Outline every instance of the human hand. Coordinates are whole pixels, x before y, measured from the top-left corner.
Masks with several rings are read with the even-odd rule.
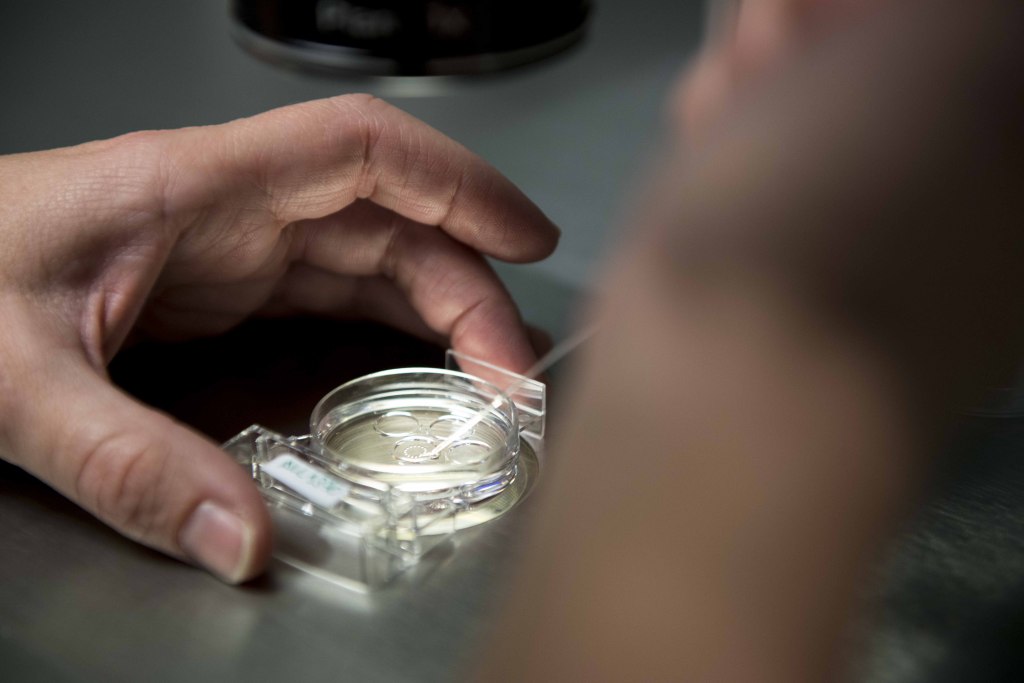
[[[556,245],[558,230],[513,185],[490,166],[438,132],[382,102],[366,96],[345,96],[289,107],[219,126],[137,133],[67,149],[0,157],[0,314],[5,323],[0,334],[0,456],[34,474],[125,535],[171,555],[194,561],[231,583],[246,580],[262,570],[271,549],[270,524],[263,503],[245,473],[209,440],[126,396],[108,381],[104,367],[131,333],[174,339],[218,333],[255,313],[305,312],[356,315],[380,320],[420,334],[448,338],[455,349],[521,372],[534,358],[516,307],[481,254],[518,262],[544,258]]]
[[[995,371],[1019,362],[1024,336],[1021,308],[1024,198],[1024,104],[1019,83],[1024,63],[1024,7],[1014,0],[918,1],[892,5],[806,52],[690,148],[668,148],[602,290],[601,331],[582,353],[550,458],[531,551],[519,572],[504,626],[481,661],[480,680],[634,680],[816,681],[846,678],[851,625],[861,617],[861,599],[885,547],[914,504],[955,409]]]

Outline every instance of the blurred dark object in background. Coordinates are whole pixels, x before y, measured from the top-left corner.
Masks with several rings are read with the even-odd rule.
[[[270,62],[314,71],[352,74],[409,76],[470,74],[496,71],[534,62],[565,50],[582,38],[590,6],[587,0],[234,0],[232,7],[236,39],[247,51]]]

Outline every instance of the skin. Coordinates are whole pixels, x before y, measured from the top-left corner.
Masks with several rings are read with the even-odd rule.
[[[811,22],[774,32],[790,41],[758,74],[713,91],[721,100],[690,92],[671,106],[671,149],[634,214],[630,242],[607,271],[607,297],[594,308],[603,330],[585,352],[567,402],[566,419],[550,452],[532,541],[503,625],[477,672],[481,680],[809,681],[842,679],[848,653],[847,629],[875,560],[913,504],[953,412],[1018,361],[1024,338],[1020,293],[1024,288],[1024,130],[1020,75],[1024,69],[1024,20],[1018,2],[966,1],[957,3],[904,2],[827,24]],[[687,119],[687,101],[721,108],[710,119]],[[712,49],[703,59],[733,59]]]
[[[710,0],[708,28],[702,48],[687,69],[669,100],[672,111],[671,124],[689,139],[699,139],[744,98],[744,93],[800,55],[811,44],[831,34],[834,30],[884,7],[883,0]]]
[[[449,339],[455,349],[521,371],[536,360],[517,309],[481,255],[522,263],[545,257],[556,245],[559,231],[506,178],[455,142],[386,104],[367,96],[345,96],[289,107],[219,126],[139,133],[70,148],[0,158],[0,331],[0,456],[39,477],[126,536],[171,555],[196,562],[230,583],[245,580],[262,570],[271,549],[270,525],[263,503],[247,475],[208,439],[124,395],[107,380],[105,365],[130,337],[177,339],[220,333],[250,315],[306,312],[374,318],[433,339]]]

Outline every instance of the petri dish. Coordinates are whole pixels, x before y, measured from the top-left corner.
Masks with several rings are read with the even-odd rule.
[[[312,411],[309,433],[318,441],[324,458],[347,478],[367,478],[416,496],[418,500],[449,499],[472,504],[501,494],[517,477],[524,442],[520,438],[516,405],[498,387],[474,376],[455,371],[425,368],[403,368],[368,375],[346,383],[325,396]]]

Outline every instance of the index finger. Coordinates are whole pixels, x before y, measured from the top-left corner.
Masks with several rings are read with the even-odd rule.
[[[439,226],[458,240],[482,252],[506,261],[523,262],[545,258],[555,247],[560,231],[518,188],[485,161],[430,126],[376,98],[366,95],[346,95],[287,107],[221,125],[180,131],[188,140],[170,147],[178,156],[171,165],[165,207],[201,210],[229,199],[248,198],[247,211],[263,209],[265,217],[283,226],[294,221],[327,216],[363,197],[417,222]]]

